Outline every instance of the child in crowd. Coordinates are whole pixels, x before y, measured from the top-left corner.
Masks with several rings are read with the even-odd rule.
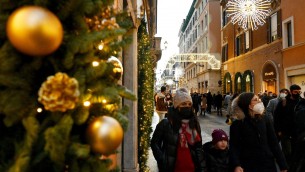
[[[229,171],[229,161],[228,136],[224,130],[220,129],[215,129],[212,134],[212,141],[203,144],[204,164],[204,172],[225,172]]]

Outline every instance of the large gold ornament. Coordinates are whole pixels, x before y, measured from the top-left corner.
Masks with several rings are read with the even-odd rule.
[[[44,8],[36,6],[26,6],[18,9],[13,12],[9,17],[7,23],[6,29],[7,35],[10,41],[16,49],[25,54],[33,56],[40,56],[47,55],[55,51],[60,45],[62,41],[63,37],[63,29],[59,19],[51,12]]]
[[[107,62],[112,64],[114,66],[112,71],[114,78],[119,80],[123,74],[123,66],[119,59],[113,56],[109,57],[111,58],[108,58]]]
[[[49,76],[45,82],[42,85],[38,92],[39,96],[38,101],[41,102],[46,110],[55,111],[59,111],[64,112],[69,109],[73,109],[75,106],[79,96],[80,95],[78,87],[78,81],[74,78],[69,78],[68,74],[63,73],[59,72],[54,76]]]
[[[117,120],[111,117],[107,116],[102,116],[94,119],[89,125],[86,132],[86,136],[88,141],[94,152],[103,154],[104,155],[108,155],[113,153],[121,143],[123,138],[123,130],[121,126]]]

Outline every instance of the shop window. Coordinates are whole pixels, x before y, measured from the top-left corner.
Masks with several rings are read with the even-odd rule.
[[[251,91],[251,84],[250,75],[247,75],[246,78],[246,83],[245,87],[246,85],[246,90],[244,91],[249,92]]]
[[[241,78],[242,77],[238,77],[237,82],[237,90],[236,91],[237,93],[241,93],[242,91]]]

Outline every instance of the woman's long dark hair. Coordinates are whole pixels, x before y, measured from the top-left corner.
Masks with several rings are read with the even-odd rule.
[[[245,116],[249,116],[249,106],[253,97],[254,97],[254,93],[250,92],[244,92],[240,94],[238,99],[238,103],[237,101],[239,107],[240,107],[243,112]]]

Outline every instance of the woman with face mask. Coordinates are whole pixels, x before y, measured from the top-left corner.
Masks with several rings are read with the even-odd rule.
[[[281,172],[287,172],[288,167],[286,161],[282,152],[279,146],[275,133],[272,122],[269,118],[264,115],[264,106],[259,97],[251,93],[241,93],[237,99],[237,103],[235,103],[233,109],[237,111],[233,114],[237,115],[238,120],[235,120],[230,127],[229,155],[229,162],[230,166],[234,172],[277,172],[277,171],[274,159],[279,166]]]
[[[174,95],[173,100],[173,106],[168,109],[168,117],[159,122],[153,134],[151,142],[151,146],[153,154],[158,164],[159,172],[199,172],[203,171],[203,165],[202,163],[203,157],[201,148],[202,144],[201,132],[200,125],[192,107],[192,98],[188,92],[185,88],[181,88],[176,91],[175,97]]]

